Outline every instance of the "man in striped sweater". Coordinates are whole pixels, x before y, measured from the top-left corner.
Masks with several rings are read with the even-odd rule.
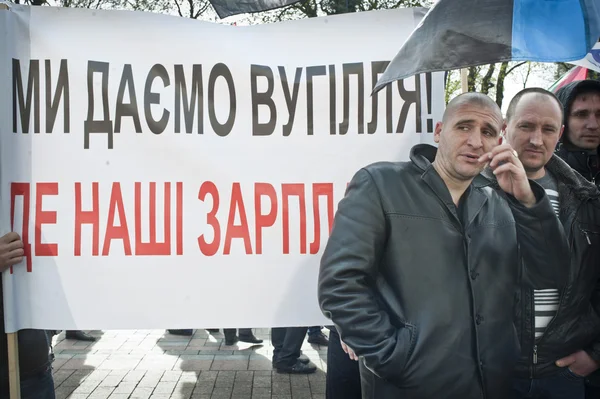
[[[563,289],[535,290],[524,287],[518,292],[515,307],[517,328],[521,343],[522,355],[516,370],[513,398],[567,399],[583,399],[585,395],[585,377],[597,370],[600,363],[600,294],[598,283],[600,278],[600,195],[595,185],[589,182],[555,154],[554,150],[563,132],[563,106],[554,94],[539,88],[522,89],[512,100],[507,111],[505,127],[505,138],[517,152],[529,179],[534,180],[544,188],[563,226],[569,242],[571,251],[571,263],[566,265],[568,279]]]

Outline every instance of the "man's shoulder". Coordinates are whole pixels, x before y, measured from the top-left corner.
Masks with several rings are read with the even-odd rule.
[[[554,154],[546,165],[546,169],[556,181],[557,183],[565,186],[569,191],[574,193],[580,200],[587,200],[591,198],[597,199],[599,195],[599,190],[596,185],[585,178],[562,158],[558,154]]]
[[[400,161],[396,162],[388,161],[379,161],[366,165],[361,169],[365,171],[373,177],[391,177],[395,175],[406,173],[413,170],[414,164],[410,161]]]

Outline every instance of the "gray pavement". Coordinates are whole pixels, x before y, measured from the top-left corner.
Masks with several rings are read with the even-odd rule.
[[[222,331],[216,335],[200,329],[191,337],[170,335],[165,330],[138,330],[94,331],[90,333],[100,339],[92,343],[64,339],[64,332],[54,337],[54,375],[57,399],[215,399],[325,399],[326,348],[310,344],[305,340],[302,350],[318,368],[317,372],[309,375],[296,375],[280,374],[272,369],[271,360],[273,348],[270,341],[269,329],[254,329],[255,335],[264,340],[263,344],[256,346],[244,343],[226,347]]]

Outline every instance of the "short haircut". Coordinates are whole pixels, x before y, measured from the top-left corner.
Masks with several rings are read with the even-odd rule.
[[[509,104],[506,115],[506,121],[509,122],[514,116],[517,107],[520,101],[525,95],[530,94],[544,95],[554,100],[558,106],[560,110],[561,114],[561,120],[562,122],[564,112],[562,104],[555,94],[545,89],[537,87],[533,87],[531,88],[526,88],[520,91],[514,96]]]
[[[502,117],[502,114],[499,106],[488,96],[484,94],[475,92],[466,92],[468,93],[463,93],[452,99],[448,104],[445,110],[442,121],[446,122],[447,118],[451,116],[455,111],[459,107],[465,104],[472,104],[491,109],[495,111]]]

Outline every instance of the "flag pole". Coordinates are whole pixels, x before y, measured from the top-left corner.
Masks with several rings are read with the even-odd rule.
[[[460,70],[461,78],[461,84],[462,92],[464,93],[468,92],[468,70],[465,68],[464,68]]]
[[[8,365],[9,373],[9,385],[10,393],[9,395],[10,399],[21,399],[20,384],[19,359],[18,342],[18,332],[12,333],[7,333]]]

